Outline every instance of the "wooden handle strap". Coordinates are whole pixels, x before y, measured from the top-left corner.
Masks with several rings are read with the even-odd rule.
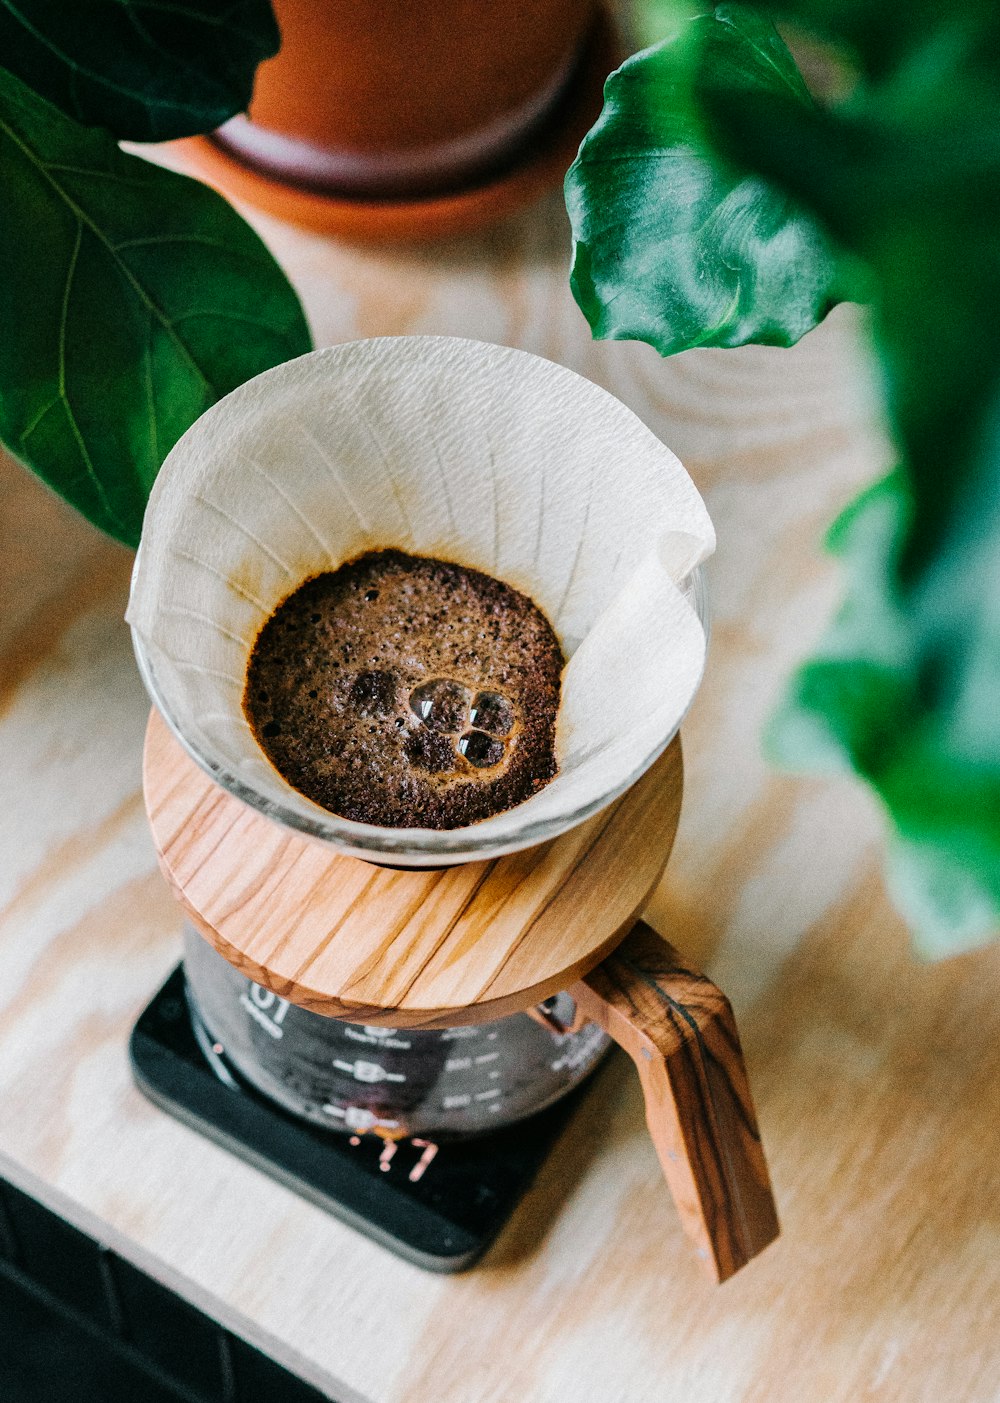
[[[627,1051],[638,1069],[644,1092],[648,1127],[684,1227],[714,1279],[723,1282],[779,1235],[777,1215],[733,1013],[725,995],[646,924],[639,921],[615,952],[570,990],[580,1012],[606,1030]]]

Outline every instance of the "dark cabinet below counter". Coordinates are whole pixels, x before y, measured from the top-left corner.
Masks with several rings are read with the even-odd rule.
[[[7,1403],[152,1403],[329,1403],[329,1397],[296,1377],[143,1272],[7,1182],[0,1180],[0,1397]]]

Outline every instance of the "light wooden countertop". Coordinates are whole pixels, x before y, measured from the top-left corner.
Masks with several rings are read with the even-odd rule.
[[[157,873],[139,796],[140,753],[147,708],[122,618],[131,558],[64,509],[15,464],[0,467],[0,1170],[346,1403],[729,1403],[857,1402],[978,1403],[1000,1398],[1000,949],[926,968],[915,963],[879,880],[879,819],[853,784],[778,776],[762,760],[759,735],[785,676],[819,630],[837,587],[817,540],[839,506],[889,460],[871,424],[854,343],[856,316],[842,309],[795,350],[699,351],[664,363],[646,346],[593,343],[566,287],[567,226],[556,198],[483,239],[423,252],[362,253],[260,219],[258,223],[303,294],[319,344],[379,333],[445,332],[518,345],[566,364],[617,393],[681,456],[707,498],[721,541],[711,575],[715,622],[708,677],[685,730],[687,789],[678,845],[650,916],[678,946],[706,962],[737,1008],[785,1232],[779,1242],[722,1289],[709,1287],[685,1245],[645,1130],[637,1083],[623,1063],[611,1069],[577,1116],[497,1247],[472,1273],[443,1279],[401,1262],[155,1109],[131,1085],[125,1046],[132,1020],[179,956],[180,916]]]

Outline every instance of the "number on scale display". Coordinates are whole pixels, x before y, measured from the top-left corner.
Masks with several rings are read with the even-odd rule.
[[[407,1176],[410,1182],[416,1183],[420,1180],[438,1153],[439,1147],[436,1143],[416,1137],[409,1141],[386,1140],[379,1155],[379,1167],[382,1172],[389,1172],[401,1145],[408,1143],[423,1151],[416,1163],[412,1165]],[[362,1136],[351,1135],[349,1142],[352,1146],[357,1147],[363,1144]]]

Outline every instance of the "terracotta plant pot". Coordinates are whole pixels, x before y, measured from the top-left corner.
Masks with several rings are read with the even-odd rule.
[[[283,40],[280,54],[260,67],[250,111],[195,145],[195,158],[209,178],[229,192],[289,218],[328,230],[379,238],[412,237],[475,227],[506,213],[561,177],[600,107],[602,81],[615,62],[609,26],[596,0],[413,0],[402,6],[382,0],[274,0]]]

